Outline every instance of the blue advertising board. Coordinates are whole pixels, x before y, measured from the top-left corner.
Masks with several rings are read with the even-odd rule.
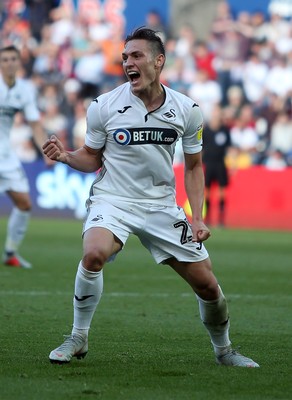
[[[39,161],[24,164],[24,168],[29,179],[32,203],[32,214],[45,217],[54,216],[81,218],[85,216],[86,212],[85,203],[88,196],[89,190],[92,183],[95,178],[95,173],[87,174],[76,171],[66,165],[59,163],[50,168],[46,167],[43,161]],[[9,198],[1,193],[0,200],[0,215],[7,215],[11,208],[11,203]]]

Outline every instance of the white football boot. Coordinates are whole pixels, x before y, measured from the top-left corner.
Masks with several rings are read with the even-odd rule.
[[[242,355],[236,351],[230,348],[226,354],[219,356],[216,357],[216,363],[220,365],[229,366],[234,366],[251,368],[255,368],[259,367],[259,364],[258,364],[251,359],[246,357]]]
[[[78,334],[72,334],[65,337],[64,342],[57,348],[52,351],[49,356],[51,363],[56,363],[60,364],[64,363],[68,363],[71,361],[72,357],[76,357],[77,359],[81,359],[85,357],[88,351],[88,340],[87,336]]]

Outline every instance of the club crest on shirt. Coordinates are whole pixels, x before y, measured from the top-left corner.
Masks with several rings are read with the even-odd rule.
[[[154,127],[150,127],[146,129],[141,127],[142,128],[118,129],[113,133],[113,137],[116,143],[120,145],[139,145],[148,144],[169,145],[173,144],[177,140],[178,136],[177,132],[173,129],[158,128]]]
[[[168,122],[173,121],[177,120],[176,119],[175,109],[174,111],[174,109],[170,109],[170,110],[166,112],[163,115],[162,113],[162,117],[168,121]]]

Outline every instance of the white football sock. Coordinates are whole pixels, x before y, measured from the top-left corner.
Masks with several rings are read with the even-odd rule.
[[[85,269],[82,264],[82,261],[80,261],[77,272],[75,282],[75,293],[73,302],[74,308],[74,321],[73,325],[72,334],[78,333],[88,335],[88,331],[90,327],[93,316],[102,294],[103,288],[103,271],[96,272],[92,272]]]
[[[199,303],[200,316],[209,334],[216,355],[221,355],[227,352],[230,347],[231,343],[229,336],[229,325],[230,327],[229,319],[227,303],[223,293],[219,285],[219,298],[215,300],[211,301],[204,300],[197,296]]]
[[[17,251],[24,237],[27,230],[30,217],[30,211],[23,211],[15,207],[14,207],[11,213],[8,221],[7,230],[7,235],[5,245],[5,251],[8,253],[13,253]]]

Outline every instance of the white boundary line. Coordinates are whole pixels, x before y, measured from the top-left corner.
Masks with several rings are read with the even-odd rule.
[[[194,297],[194,294],[190,292],[176,293],[153,293],[123,292],[104,292],[102,297],[135,297],[133,298],[144,297],[157,298]],[[73,292],[49,291],[17,291],[11,290],[7,291],[0,291],[0,296],[6,297],[9,296],[26,296],[33,297],[66,296],[73,296]],[[272,299],[273,296],[271,294],[263,295],[258,294],[254,295],[246,294],[226,294],[227,299],[239,299],[243,298],[248,299]],[[292,299],[292,295],[277,295],[278,298],[290,300]]]

